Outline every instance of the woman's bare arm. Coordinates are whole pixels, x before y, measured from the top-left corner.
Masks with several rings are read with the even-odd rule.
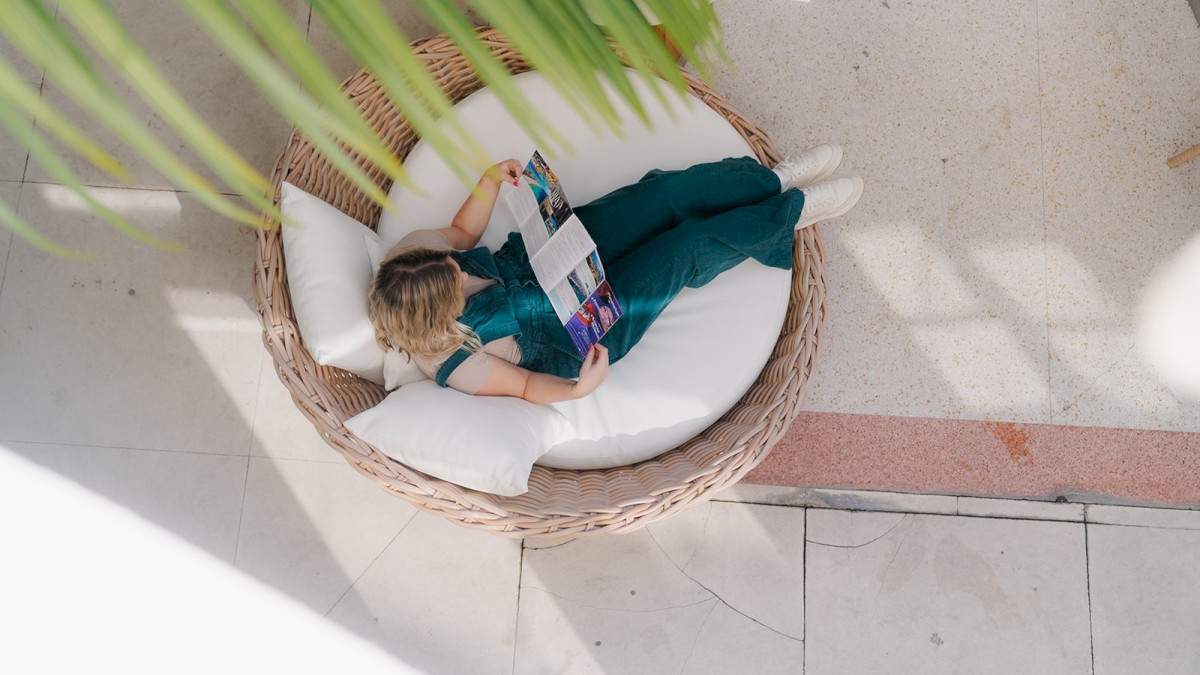
[[[468,250],[476,247],[490,220],[499,192],[501,181],[515,181],[519,176],[523,167],[516,159],[508,159],[494,165],[484,173],[453,219],[449,227],[440,229],[451,246],[458,250]]]
[[[487,396],[510,396],[522,398],[533,403],[543,404],[576,399],[587,395],[594,391],[607,376],[609,369],[607,348],[596,344],[581,367],[578,382],[544,373],[539,373],[496,359],[487,380],[476,394]]]

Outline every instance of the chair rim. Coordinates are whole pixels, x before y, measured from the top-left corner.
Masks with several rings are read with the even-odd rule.
[[[343,421],[383,400],[383,387],[341,370],[317,364],[303,345],[288,292],[279,224],[264,212],[253,273],[254,293],[266,348],[274,362],[276,372],[297,406],[326,441],[363,475],[419,508],[472,528],[507,537],[552,538],[632,531],[711,498],[716,492],[735,483],[765,458],[799,411],[805,396],[825,315],[824,257],[816,227],[802,229],[794,243],[791,291],[783,328],[768,361],[747,393],[715,423],[689,441],[656,457],[633,465],[597,470],[565,470],[534,466],[527,493],[509,498],[469,489],[430,476],[397,462],[350,432]],[[276,206],[284,179],[375,229],[381,210],[319,156],[305,138],[293,130],[271,173]],[[345,79],[343,89],[401,162],[419,139],[365,68]],[[458,49],[445,35],[415,40],[410,47],[455,103],[484,86]],[[764,132],[731,107],[716,92],[683,69],[688,91],[722,116],[739,132],[765,166],[774,166],[781,158]],[[484,27],[476,35],[514,75],[531,69],[498,31]],[[386,193],[391,184],[380,170],[358,157],[359,164]]]

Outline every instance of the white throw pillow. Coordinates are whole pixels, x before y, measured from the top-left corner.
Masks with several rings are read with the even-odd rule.
[[[562,415],[549,406],[535,405],[519,398],[471,396],[426,380],[407,385],[391,393],[379,404],[346,421],[346,426],[357,436],[399,462],[430,475],[470,488],[497,495],[512,496],[527,492],[529,475],[535,461],[551,447],[572,434],[570,425]]]
[[[305,346],[318,364],[342,368],[381,385],[384,381],[384,354],[375,341],[373,328],[368,317],[367,291],[378,260],[382,259],[386,249],[374,231],[324,201],[284,181],[281,187],[281,210],[291,224],[284,226],[283,239],[286,271],[296,318]]]
[[[384,353],[383,366],[383,383],[386,390],[390,391],[407,384],[428,378],[418,369],[415,362],[409,357],[393,349]]]

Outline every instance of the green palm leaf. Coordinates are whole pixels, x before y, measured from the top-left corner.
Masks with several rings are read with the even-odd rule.
[[[382,143],[376,134],[342,92],[339,81],[320,57],[308,44],[306,37],[295,28],[286,12],[273,0],[232,0],[244,17],[275,54],[324,109],[331,120],[331,133],[351,145],[384,169],[387,174],[395,179],[404,179],[405,173],[399,161]]]
[[[182,162],[140,124],[109,85],[98,73],[74,42],[36,0],[11,0],[4,22],[0,22],[0,31],[33,62],[45,67],[48,76],[81,107],[106,126],[170,180],[183,189],[195,193],[195,197],[214,211],[243,224],[256,225],[260,220],[259,215],[238,206],[220,194],[214,186]]]
[[[348,3],[331,0],[311,0],[312,6],[331,31],[360,63],[369,70],[393,102],[415,128],[422,129],[422,139],[431,144],[463,182],[472,182],[475,177],[473,173],[487,163],[488,159],[476,140],[461,125],[452,111],[452,104],[427,71],[407,46],[408,40],[377,2],[370,0]],[[445,122],[445,131],[439,122],[439,118]]]
[[[556,133],[534,106],[522,96],[516,86],[511,83],[509,71],[487,48],[476,39],[474,27],[448,3],[437,0],[413,0],[413,4],[421,11],[432,24],[447,35],[463,53],[483,82],[493,89],[499,99],[537,145],[552,148],[564,148],[568,146],[566,140]],[[520,7],[522,3],[517,1],[511,6]]]
[[[645,120],[645,110],[618,54],[635,70],[662,78],[651,81],[682,90],[685,83],[665,46],[641,13],[642,6],[660,17],[663,31],[703,75],[710,55],[722,56],[716,16],[707,0],[412,0],[412,5],[461,49],[466,59],[535,142],[550,153],[570,146],[511,81],[509,71],[478,38],[475,28],[460,11],[460,2],[474,9],[501,31],[586,120],[619,130],[620,116],[610,96],[620,98]],[[387,197],[365,170],[377,170],[392,180],[405,180],[403,167],[341,90],[337,78],[309,45],[277,0],[175,0],[246,74],[269,101],[349,181],[385,208]],[[182,191],[189,192],[213,211],[247,226],[261,225],[261,215],[245,208],[181,160],[141,124],[94,59],[39,0],[5,0],[0,33],[101,126],[112,133]],[[306,0],[344,48],[370,72],[415,130],[464,181],[492,160],[455,118],[452,104],[407,45],[408,39],[377,0]],[[104,0],[68,0],[60,5],[62,14],[98,55],[174,130],[189,149],[234,193],[275,221],[281,217],[272,199],[270,182],[203,121],[134,42]],[[52,107],[7,64],[0,61],[0,121],[54,179],[78,194],[96,213],[127,235],[154,245],[165,246],[95,200],[48,139],[124,182],[129,174],[108,149],[90,138],[74,123]],[[38,233],[7,206],[0,204],[0,221],[26,240],[58,255],[79,255]],[[656,85],[653,93],[667,103],[666,90]]]
[[[636,70],[650,76],[659,75],[680,92],[686,87],[675,62],[665,45],[644,19],[642,13],[631,0],[595,0],[589,4],[596,16],[612,36],[615,42],[622,46],[627,57]],[[657,83],[657,79],[651,77],[653,91],[663,104],[669,106],[668,100]]]
[[[518,2],[503,6],[497,3],[476,2],[475,6],[499,29],[523,46],[521,50],[532,66],[537,69],[558,89],[567,94],[567,99],[583,118],[594,121],[597,115],[615,129],[620,116],[605,95],[591,68],[577,59],[573,50],[565,45],[561,18],[557,23],[554,12],[539,11],[529,2]],[[599,58],[616,62],[616,56],[609,50]],[[600,29],[593,24],[588,24],[585,31],[598,34]],[[636,108],[639,115],[645,115],[639,104]]]
[[[395,180],[403,176],[403,170],[375,135],[364,136],[358,132],[356,126],[328,113],[315,101],[292,82],[286,71],[276,65],[269,52],[260,46],[254,36],[220,0],[180,0],[182,6],[246,73],[281,114],[286,115],[324,157],[363,192],[381,205],[387,206],[386,195],[338,144],[340,140],[374,161]]]
[[[542,2],[539,11],[560,13],[560,19],[564,34],[573,36],[570,45],[577,45],[583,52],[582,57],[586,63],[593,64],[594,69],[584,69],[586,76],[596,73],[603,75],[625,100],[633,103],[636,111],[638,96],[630,80],[623,64],[617,59],[607,38],[602,32],[595,29],[595,25],[591,18],[578,2],[555,2],[548,0]],[[641,119],[646,120],[643,110]]]
[[[124,181],[128,180],[128,171],[109,153],[100,147],[75,126],[42,99],[40,94],[22,80],[11,66],[4,61],[0,61],[0,99],[9,101],[22,109],[25,116],[31,121],[36,120],[39,127],[49,132],[97,168]]]
[[[280,217],[269,197],[270,181],[252,167],[198,116],[137,46],[101,0],[72,0],[61,5],[61,9],[90,44],[118,70],[140,95],[181,137],[215,173],[233,189],[260,209],[265,209],[276,218]]]
[[[710,62],[714,57],[729,62],[720,40],[719,23],[711,2],[707,0],[639,0],[662,21],[663,30],[667,36],[679,49],[681,54],[696,70],[702,79],[711,80]],[[685,11],[680,11],[681,3]]]
[[[46,237],[19,217],[7,204],[0,200],[0,223],[2,223],[22,239],[47,252],[60,257],[79,260],[85,260],[94,256],[69,248],[65,247]]]
[[[43,166],[51,176],[81,198],[96,214],[127,235],[141,242],[160,248],[179,250],[178,246],[149,235],[130,223],[123,217],[96,201],[78,178],[45,140],[38,136],[22,117],[9,108],[0,107],[0,124],[8,128],[15,138],[27,145],[34,160]],[[43,240],[29,240],[36,245]],[[31,228],[27,226],[21,231],[28,232]]]

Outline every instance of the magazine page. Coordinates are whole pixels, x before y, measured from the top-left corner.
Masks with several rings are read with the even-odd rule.
[[[593,293],[583,302],[575,313],[564,325],[581,356],[586,356],[592,345],[598,342],[623,313],[608,281],[603,281]]]
[[[506,183],[503,187],[503,201],[511,213],[514,221],[517,225],[529,255],[535,255],[549,240],[552,232],[548,230],[539,210],[539,205],[530,186],[526,183],[513,188]]]
[[[569,205],[560,182],[539,152],[535,151],[515,188],[507,191],[503,200],[511,212],[522,236],[535,276],[581,356],[585,356],[622,314],[622,310],[608,282],[594,242]]]
[[[556,176],[542,157],[539,152],[535,151],[523,174],[530,186],[548,230],[552,234],[573,215],[562,186]]]
[[[554,287],[572,272],[595,251],[595,244],[579,219],[572,215],[537,253],[530,256],[530,263],[539,283],[544,288],[549,289]]]

